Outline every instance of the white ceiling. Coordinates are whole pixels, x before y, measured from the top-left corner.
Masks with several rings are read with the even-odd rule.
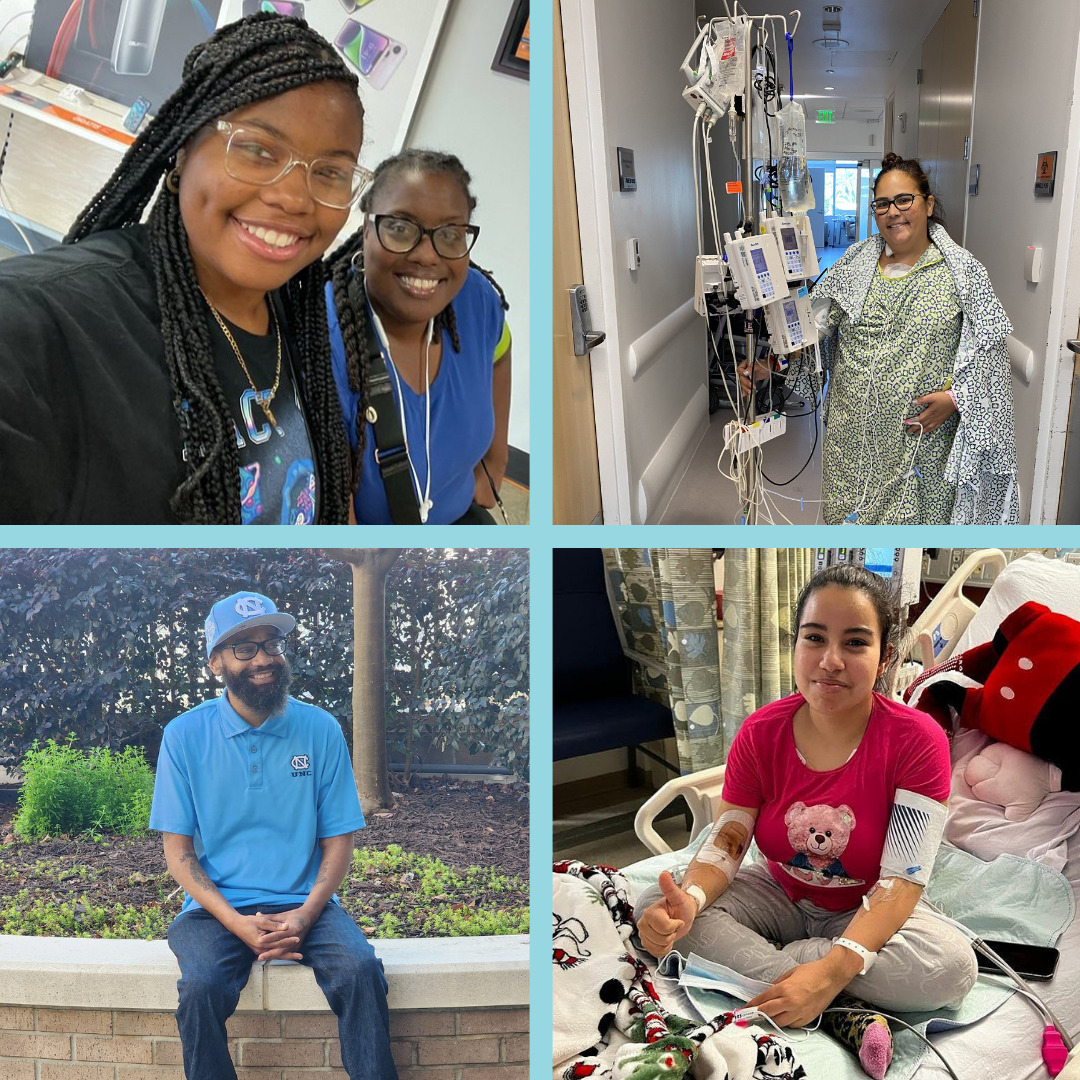
[[[842,8],[839,14],[826,15],[821,0],[798,6],[802,16],[794,37],[794,87],[797,98],[805,103],[808,115],[815,109],[833,108],[837,119],[880,121],[883,117],[885,100],[896,81],[895,71],[924,40],[947,5],[947,0],[832,0],[831,6]],[[822,27],[823,19],[840,19],[840,38],[851,43],[848,48],[828,52],[812,45],[813,40],[825,37]],[[789,33],[795,20],[783,5],[763,0],[749,0],[738,5],[739,12],[752,15],[779,14],[787,16]],[[776,49],[779,80],[788,87],[788,55],[780,22],[770,23],[780,40]],[[714,18],[728,13],[724,0],[697,0],[697,14]],[[834,74],[826,75],[826,68],[834,68]],[[824,86],[836,88],[826,92]]]

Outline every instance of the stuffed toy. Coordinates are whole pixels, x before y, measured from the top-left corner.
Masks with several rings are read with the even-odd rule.
[[[1080,623],[1034,601],[1024,604],[1004,619],[993,639],[923,673],[904,693],[905,701],[910,701],[915,690],[933,675],[954,671],[984,685],[970,689],[947,679],[928,684],[916,704],[951,732],[950,707],[957,712],[959,725],[980,730],[1000,742],[1035,755],[1060,768],[1062,790],[1080,791],[1080,741],[1076,736],[1076,704],[1080,697]]]
[[[1037,809],[1046,795],[1061,790],[1061,769],[1048,762],[1000,742],[991,742],[968,762],[962,776],[977,800],[1003,807],[1005,819],[1009,821],[1025,821]]]

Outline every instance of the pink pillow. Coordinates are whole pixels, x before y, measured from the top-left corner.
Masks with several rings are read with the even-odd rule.
[[[980,800],[965,777],[969,764],[994,742],[980,731],[961,730],[953,741],[952,791],[949,802],[949,812],[944,835],[948,842],[986,861],[1006,853],[1035,860],[1060,871],[1066,863],[1068,839],[1080,830],[1080,792],[1049,792],[1023,820],[1008,817],[1006,806]],[[1009,798],[1019,808],[1023,803]]]

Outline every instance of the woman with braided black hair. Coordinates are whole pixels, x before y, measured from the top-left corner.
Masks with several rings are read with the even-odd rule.
[[[333,254],[327,291],[333,366],[353,454],[354,511],[358,523],[494,523],[485,507],[495,506],[507,463],[511,376],[510,331],[503,315],[509,304],[490,275],[467,259],[480,230],[470,219],[477,202],[470,191],[471,177],[455,155],[410,148],[381,163],[359,205],[365,213],[364,226]]]
[[[369,174],[357,165],[364,130],[356,80],[326,41],[300,20],[262,13],[223,27],[186,57],[181,85],[127,152],[114,174],[76,220],[63,246],[0,265],[0,521],[26,523],[345,523],[351,492],[351,462],[330,365],[322,256],[338,233]],[[163,178],[164,182],[144,226],[139,221]]]

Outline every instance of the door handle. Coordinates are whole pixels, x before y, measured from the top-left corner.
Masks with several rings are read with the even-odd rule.
[[[602,331],[593,331],[591,327],[591,319],[584,285],[577,285],[568,290],[571,308],[571,318],[574,352],[575,356],[584,356],[606,339],[606,333]]]

